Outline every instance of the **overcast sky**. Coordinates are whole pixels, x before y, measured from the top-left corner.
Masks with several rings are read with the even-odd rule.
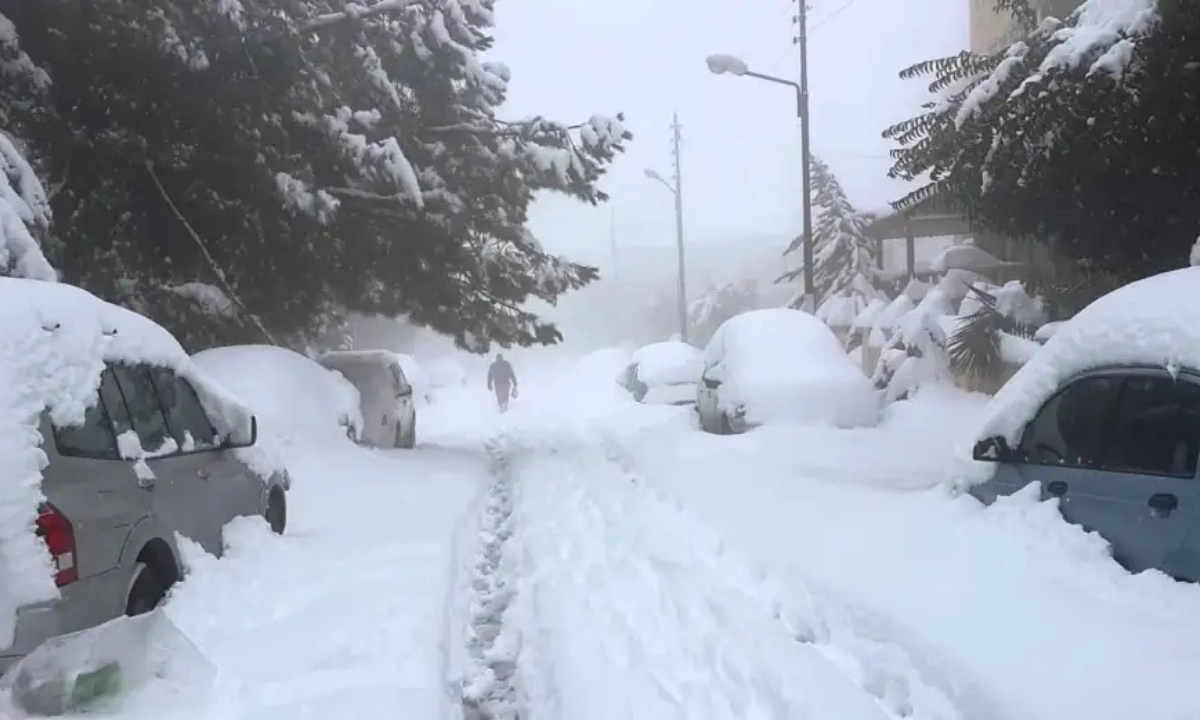
[[[643,245],[675,242],[673,207],[669,191],[643,177],[647,166],[669,175],[671,114],[677,110],[684,129],[683,167],[686,237],[689,242],[723,242],[793,236],[800,228],[800,143],[794,96],[788,88],[746,78],[710,75],[704,63],[706,55],[723,52],[740,56],[756,71],[798,79],[799,59],[790,39],[795,5],[782,0],[502,0],[497,3],[497,45],[490,57],[506,62],[513,72],[508,117],[536,114],[575,123],[593,114],[623,112],[635,138],[602,185],[612,195],[620,243]],[[813,152],[832,166],[856,204],[866,209],[880,208],[903,192],[903,186],[886,179],[888,145],[879,134],[889,123],[912,116],[926,96],[923,82],[898,80],[897,71],[913,62],[963,50],[967,42],[967,0],[811,0],[810,84]],[[539,200],[530,224],[549,249],[583,261],[607,265],[610,211],[551,196]]]

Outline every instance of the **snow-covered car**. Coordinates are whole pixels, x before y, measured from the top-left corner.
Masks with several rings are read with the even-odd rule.
[[[618,381],[637,401],[649,404],[687,405],[696,402],[696,388],[704,363],[703,352],[691,345],[680,341],[668,341],[644,346],[635,351]]]
[[[410,449],[415,447],[417,419],[412,387],[409,383],[395,353],[382,350],[364,350],[360,351],[338,351],[325,353],[316,360],[319,364],[344,376],[358,390],[363,427],[358,439],[362,443],[373,447]]]
[[[203,373],[166,330],[144,317],[102,301],[81,289],[58,283],[0,278],[0,517],[0,672],[52,636],[90,628],[125,614],[134,615],[153,610],[183,573],[177,537],[187,537],[214,555],[222,554],[222,528],[237,516],[264,516],[277,533],[285,530],[288,477],[281,469],[259,476],[242,459],[241,452],[257,442],[257,422],[250,410]]]
[[[880,414],[880,400],[858,365],[846,353],[834,333],[818,319],[803,311],[785,308],[753,310],[731,318],[719,327],[706,348],[696,404],[701,428],[707,432],[725,434],[739,433],[758,425],[778,423],[828,424],[842,428],[877,424]]]
[[[413,396],[415,401],[420,404],[430,404],[434,399],[433,387],[427,374],[419,362],[411,355],[395,352],[396,358],[400,365],[406,379],[413,389]]]
[[[1200,455],[1200,268],[1194,267],[1155,276],[1123,287],[1097,300],[1057,330],[990,402],[981,428],[974,434],[973,460],[988,464],[973,467],[980,475],[965,478],[971,494],[986,504],[1031,485],[1042,499],[1056,499],[1065,520],[1101,534],[1111,545],[1113,558],[1133,573],[1154,568],[1180,580],[1200,581],[1200,489],[1197,466]]]
[[[260,430],[280,443],[308,438],[317,439],[331,435],[344,435],[356,441],[364,430],[358,390],[342,375],[302,355],[282,347],[263,345],[216,347],[193,355],[195,363],[251,408],[260,420]]]

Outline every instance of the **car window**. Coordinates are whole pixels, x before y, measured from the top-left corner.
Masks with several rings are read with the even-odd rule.
[[[1026,427],[1018,447],[1018,456],[1025,462],[1032,464],[1093,468],[1100,467],[1106,434],[1110,427],[1121,381],[1119,376],[1100,376],[1080,379],[1069,385],[1047,401]]]
[[[166,415],[168,430],[183,452],[210,449],[216,446],[217,433],[203,408],[193,387],[185,380],[169,369],[161,368],[151,368],[149,372],[158,395],[160,404]]]
[[[133,428],[136,432],[144,451],[153,454],[166,453],[168,440],[173,442],[168,429],[167,423],[151,380],[146,368],[123,365],[115,365],[112,369],[128,409]]]
[[[61,456],[115,460],[119,458],[114,430],[105,406],[104,393],[100,392],[95,399],[95,403],[86,410],[82,424],[74,426],[54,426],[54,432],[56,447]],[[111,372],[105,371],[101,378],[101,388],[106,384],[112,386]]]
[[[1178,381],[1168,376],[1128,376],[1122,387],[1104,458],[1103,469],[1118,472],[1189,477],[1194,477],[1200,445],[1200,388],[1188,381]]]

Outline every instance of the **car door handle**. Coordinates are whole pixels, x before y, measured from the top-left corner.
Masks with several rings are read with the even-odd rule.
[[[1067,493],[1069,485],[1063,481],[1052,481],[1046,485],[1046,490],[1049,495],[1057,497],[1062,497]]]
[[[1169,493],[1160,493],[1151,495],[1147,503],[1152,510],[1152,515],[1160,518],[1169,516],[1178,506],[1178,499],[1176,495]]]

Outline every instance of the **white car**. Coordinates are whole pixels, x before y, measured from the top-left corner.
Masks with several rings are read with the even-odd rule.
[[[771,423],[829,424],[840,428],[877,424],[881,405],[867,377],[847,354],[832,331],[813,315],[794,309],[778,308],[747,312],[729,319],[718,329],[705,350],[703,368],[696,401],[701,428],[707,432],[723,434],[739,433],[756,426]]]
[[[686,405],[693,404],[696,399],[696,388],[704,363],[703,353],[692,345],[679,341],[669,341],[647,345],[634,352],[618,381],[639,402],[650,404]]]
[[[261,420],[263,433],[279,441],[291,441],[303,438],[318,439],[332,435],[345,435],[354,441],[362,435],[363,425],[359,392],[344,376],[300,354],[282,347],[263,345],[216,347],[194,354],[193,362],[250,406]]]
[[[359,392],[363,429],[358,441],[366,445],[384,448],[414,448],[416,441],[416,410],[413,398],[413,387],[409,384],[394,352],[380,350],[338,351],[326,353],[318,358],[317,362],[327,368],[341,373]]]

